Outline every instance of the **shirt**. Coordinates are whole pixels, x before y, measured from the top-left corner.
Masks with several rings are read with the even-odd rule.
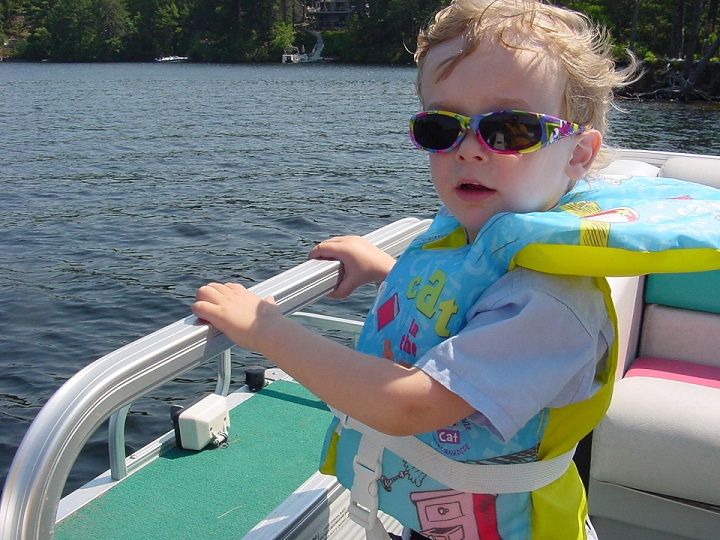
[[[615,332],[604,303],[603,295],[590,277],[549,275],[518,267],[505,275],[485,291],[467,314],[467,324],[459,333],[431,349],[417,361],[416,366],[469,403],[477,412],[469,417],[471,421],[488,428],[505,441],[509,440],[523,425],[545,407],[559,407],[589,398],[598,385],[594,385],[595,374],[602,372]]]

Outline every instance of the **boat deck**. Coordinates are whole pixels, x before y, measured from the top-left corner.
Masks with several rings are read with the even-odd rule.
[[[56,525],[55,538],[60,540],[150,538],[157,540],[185,538],[241,538],[285,499],[317,470],[320,450],[331,415],[327,407],[299,384],[283,380],[274,382],[230,410],[229,444],[225,447],[191,451],[174,448],[123,480],[114,487]],[[278,430],[276,426],[295,426],[295,428]]]

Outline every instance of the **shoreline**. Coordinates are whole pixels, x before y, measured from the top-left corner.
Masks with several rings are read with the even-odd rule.
[[[639,61],[641,75],[637,81],[620,91],[616,92],[616,97],[623,99],[647,101],[685,101],[689,102],[700,101],[713,102],[720,101],[720,61],[712,61],[707,63],[695,84],[688,85],[683,73],[685,60],[677,59],[656,59],[651,62]],[[316,62],[320,64],[332,63],[338,64],[398,67],[412,67],[411,64],[397,64],[393,63],[381,64],[373,62],[331,62]],[[47,60],[37,61],[6,57],[0,59],[0,63],[63,63]],[[154,61],[119,60],[114,62],[70,62],[73,63],[148,63]],[[232,62],[232,64],[245,64],[250,65],[257,64],[282,65],[282,62]],[[186,63],[215,63],[194,60],[190,57]],[[693,69],[697,67],[700,62],[696,60],[693,64]],[[619,68],[624,64],[618,63]]]

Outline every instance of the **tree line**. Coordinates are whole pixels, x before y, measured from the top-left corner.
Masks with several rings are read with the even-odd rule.
[[[73,62],[102,61],[147,61],[159,56],[177,54],[201,62],[278,62],[285,47],[292,45],[312,48],[316,39],[307,32],[308,6],[318,3],[292,0],[0,0],[0,57],[33,61],[43,60]],[[691,77],[698,61],[706,64],[717,57],[720,44],[718,25],[719,0],[554,0],[558,4],[583,12],[609,29],[616,43],[618,59],[628,47],[649,64],[665,59],[678,59],[683,62],[682,75],[686,81]],[[439,7],[449,4],[449,0],[348,0],[347,4],[353,12],[343,30],[324,32],[325,54],[343,62],[411,64],[417,31]]]

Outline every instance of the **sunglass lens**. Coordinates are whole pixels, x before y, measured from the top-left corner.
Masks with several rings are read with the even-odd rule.
[[[532,147],[542,140],[542,127],[538,118],[534,116],[500,112],[484,118],[480,121],[479,130],[482,137],[489,147],[502,152],[518,152]]]
[[[449,115],[431,113],[416,117],[413,126],[413,137],[417,144],[429,150],[445,150],[453,146],[460,133],[461,125],[457,119]]]

